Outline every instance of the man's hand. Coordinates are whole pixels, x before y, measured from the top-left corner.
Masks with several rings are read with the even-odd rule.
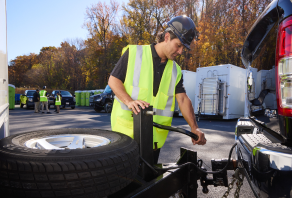
[[[198,128],[194,129],[196,130],[192,130],[192,133],[196,134],[198,136],[198,140],[197,141],[192,138],[191,140],[192,140],[193,145],[199,144],[197,145],[205,145],[207,140],[206,141],[205,136],[203,132]]]
[[[132,110],[132,112],[136,114],[137,116],[138,112],[140,112],[139,106],[141,106],[143,110],[144,109],[146,108],[144,107],[148,107],[150,104],[144,101],[140,100],[135,100],[131,101],[126,104],[128,107],[128,108]]]

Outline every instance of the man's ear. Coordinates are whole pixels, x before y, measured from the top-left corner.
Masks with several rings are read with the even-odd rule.
[[[164,41],[167,42],[170,40],[170,34],[167,32],[166,31]]]

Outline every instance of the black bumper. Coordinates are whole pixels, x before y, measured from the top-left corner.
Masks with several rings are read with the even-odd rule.
[[[103,108],[103,107],[102,103],[96,102],[90,102],[89,106],[95,108]]]
[[[28,100],[26,105],[29,107],[34,107],[34,102],[30,102]]]
[[[76,105],[76,102],[72,101],[61,101],[61,105],[64,107],[71,107]]]

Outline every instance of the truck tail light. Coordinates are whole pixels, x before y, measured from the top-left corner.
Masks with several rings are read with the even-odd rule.
[[[279,115],[292,117],[292,17],[289,17],[279,24],[278,34],[276,52],[276,68],[275,66],[276,74],[276,91],[277,99],[278,113]]]

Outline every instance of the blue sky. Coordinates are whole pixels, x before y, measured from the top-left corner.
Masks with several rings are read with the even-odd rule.
[[[36,0],[6,0],[7,10],[7,37],[8,61],[12,61],[16,56],[27,55],[31,53],[39,54],[41,47],[52,46],[59,47],[61,42],[67,39],[74,39],[76,38],[87,39],[88,35],[88,31],[82,27],[85,20],[85,16],[86,8],[93,4],[95,4],[100,1],[102,2],[110,0]],[[128,2],[128,0],[115,0],[121,5]]]

